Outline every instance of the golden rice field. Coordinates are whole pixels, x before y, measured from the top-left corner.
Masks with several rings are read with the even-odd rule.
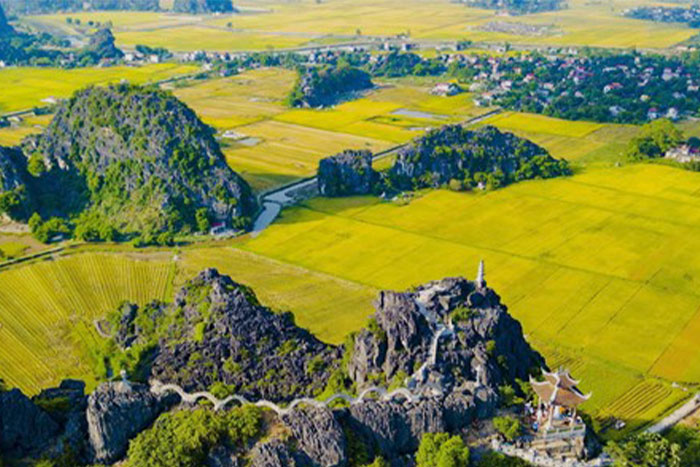
[[[171,255],[163,254],[136,257],[102,253],[74,255],[6,270],[0,273],[0,375],[9,384],[32,394],[65,378],[72,377],[85,379],[90,387],[94,385],[90,352],[99,337],[94,329],[93,320],[102,317],[124,300],[144,303],[153,299],[163,299],[170,293],[174,270]]]
[[[494,125],[504,130],[532,140],[546,149],[557,158],[562,158],[572,162],[575,166],[588,165],[611,165],[624,161],[624,153],[629,140],[638,133],[638,127],[631,125],[608,124],[580,121],[569,121],[533,114],[514,112],[503,112],[487,119],[482,123]]]
[[[30,17],[28,21],[43,23],[75,33],[75,28],[66,24],[66,17],[79,18],[84,25],[88,20],[113,23],[118,44],[132,46],[140,43],[182,51],[199,49],[220,50],[260,50],[301,46],[316,40],[331,42],[352,39],[359,33],[363,36],[389,36],[408,32],[413,39],[442,40],[467,39],[477,41],[534,45],[611,47],[622,48],[669,48],[695,35],[696,31],[683,25],[634,20],[621,16],[625,9],[635,5],[655,3],[650,0],[627,0],[592,2],[585,0],[568,1],[569,8],[559,11],[511,17],[499,16],[495,11],[472,8],[446,0],[432,2],[388,0],[332,0],[321,2],[302,0],[294,2],[275,0],[238,5],[256,8],[257,13],[210,16],[196,16],[168,13],[136,12],[95,12]],[[499,33],[480,30],[482,26],[490,21],[504,21],[552,27],[554,33],[537,36]]]
[[[367,149],[378,151],[406,142],[419,135],[428,128],[465,120],[488,111],[473,104],[471,95],[467,93],[450,97],[437,97],[429,94],[430,86],[399,83],[379,83],[378,87],[359,99],[341,103],[329,109],[290,109],[284,105],[284,99],[292,88],[296,78],[295,72],[273,68],[264,68],[245,72],[233,77],[191,82],[188,86],[174,89],[175,95],[193,108],[204,121],[218,129],[222,135],[229,130],[246,139],[241,143],[225,137],[221,139],[223,150],[231,167],[243,175],[255,190],[261,191],[314,174],[320,159],[345,149]],[[417,118],[410,112],[421,112]],[[395,112],[409,111],[408,115]]]
[[[696,254],[700,245],[700,175],[659,165],[644,164],[591,170],[570,178],[522,183],[487,194],[465,194],[442,191],[431,191],[405,208],[371,198],[309,201],[306,206],[284,211],[282,218],[261,236],[245,243],[242,248],[263,256],[375,288],[401,289],[448,275],[474,275],[478,259],[486,259],[487,278],[522,324],[531,342],[553,362],[567,364],[582,380],[582,388],[595,394],[587,408],[601,415],[628,416],[614,404],[639,383],[659,378],[667,388],[670,381],[700,384],[700,365],[696,357],[700,351],[700,295],[696,294],[700,277],[700,260]],[[688,393],[668,389],[668,394],[633,417],[636,424],[651,420]]]
[[[76,69],[46,68],[9,68],[0,70],[0,114],[27,109],[38,106],[46,105],[42,101],[48,98],[64,98],[68,97],[77,90],[90,85],[102,85],[119,82],[123,79],[135,84],[142,84],[159,81],[173,77],[192,73],[198,70],[194,65],[169,64],[156,64],[139,67],[121,66],[106,68],[82,68]]]

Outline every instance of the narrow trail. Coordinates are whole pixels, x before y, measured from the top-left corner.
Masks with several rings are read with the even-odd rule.
[[[243,396],[234,394],[221,399],[207,391],[188,393],[181,386],[174,384],[166,384],[154,379],[149,382],[151,392],[159,395],[171,392],[178,394],[182,401],[192,405],[201,399],[209,400],[213,405],[216,412],[235,402],[241,405],[253,405],[270,409],[282,416],[291,413],[298,405],[308,405],[319,408],[327,408],[335,401],[342,400],[352,405],[358,404],[368,399],[369,394],[376,394],[379,400],[386,401],[400,398],[410,402],[415,402],[423,398],[423,389],[430,389],[434,392],[441,392],[442,388],[438,388],[426,382],[427,369],[437,363],[439,352],[439,342],[444,337],[450,337],[454,335],[454,327],[450,321],[446,326],[437,315],[428,311],[425,305],[432,294],[440,289],[427,289],[418,296],[414,296],[414,300],[419,309],[421,314],[425,317],[433,331],[428,355],[425,361],[416,372],[404,381],[404,386],[391,391],[378,386],[372,386],[365,389],[356,397],[343,393],[336,393],[323,401],[305,397],[293,399],[285,408],[274,402],[267,400],[250,401]]]

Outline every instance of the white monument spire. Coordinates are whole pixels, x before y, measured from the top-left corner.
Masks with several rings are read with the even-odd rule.
[[[486,284],[485,277],[485,267],[484,262],[482,259],[479,264],[479,266],[476,280],[476,284],[479,289],[481,289],[485,288]]]

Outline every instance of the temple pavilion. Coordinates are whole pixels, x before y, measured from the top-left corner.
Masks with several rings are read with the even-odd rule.
[[[572,377],[569,372],[561,369],[555,372],[549,372],[543,371],[544,381],[536,381],[530,377],[530,384],[538,397],[537,420],[539,426],[545,429],[550,429],[556,426],[573,425],[580,423],[576,414],[578,406],[589,399],[592,394],[584,395],[576,388],[579,382]]]

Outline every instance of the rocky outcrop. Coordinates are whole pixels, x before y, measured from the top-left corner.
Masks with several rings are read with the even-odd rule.
[[[202,123],[193,111],[168,93],[156,89],[121,84],[104,88],[92,88],[80,91],[60,107],[52,121],[42,134],[25,140],[22,148],[25,154],[45,166],[28,187],[42,202],[35,206],[42,218],[81,216],[92,221],[84,228],[110,226],[123,234],[171,232],[198,229],[197,213],[202,210],[210,220],[245,228],[257,209],[257,202],[248,184],[229,168],[214,135],[216,131]]]
[[[342,466],[346,465],[347,461],[345,450],[346,444],[342,428],[329,409],[306,408],[294,411],[282,418],[283,422],[290,430],[297,443],[299,451],[296,456],[302,456],[301,465],[307,465],[329,467]]]
[[[475,130],[467,129],[459,125],[447,125],[441,128],[430,131],[400,150],[390,173],[393,185],[402,189],[412,189],[445,185],[452,180],[483,186],[488,184],[496,188],[516,181],[534,178],[549,178],[570,173],[567,162],[553,159],[545,149],[528,140],[519,137],[511,133],[503,132],[492,126],[485,126]]]
[[[167,407],[167,401],[152,394],[146,385],[117,382],[101,384],[89,397],[86,416],[89,427],[89,437],[92,456],[92,461],[96,463],[111,463],[121,458],[126,452],[129,440],[152,423]]]
[[[195,14],[220,13],[229,13],[235,11],[234,7],[231,0],[175,0],[173,4],[173,10],[177,12]]]
[[[302,73],[288,99],[289,106],[296,107],[321,108],[333,105],[340,99],[347,94],[368,89],[373,87],[370,75],[366,72],[360,69],[347,66],[327,67],[320,70],[314,67],[309,68]]]
[[[115,39],[110,29],[104,28],[99,30],[91,36],[86,50],[95,55],[96,60],[101,60],[110,59],[115,60],[123,58],[124,54],[121,50],[116,47],[115,43]]]
[[[0,146],[0,213],[5,213],[15,219],[26,221],[33,211],[34,207],[34,200],[32,199],[31,190],[28,189],[28,181],[32,178],[27,170],[27,160],[20,150]]]
[[[36,405],[26,396],[16,389],[5,392],[0,392],[0,451],[4,456],[20,458],[40,453],[49,448],[54,439],[59,433],[59,425],[43,410]]]
[[[361,388],[380,377],[390,381],[410,375],[409,384],[417,391],[431,394],[447,411],[441,415],[443,425],[454,427],[460,418],[474,416],[489,417],[498,402],[498,387],[504,384],[516,386],[515,378],[526,380],[530,370],[543,364],[541,356],[532,350],[524,338],[520,324],[510,316],[493,290],[462,278],[449,278],[423,285],[410,292],[381,292],[375,303],[374,325],[357,334],[348,367],[350,376]],[[442,329],[442,338],[436,338],[437,329]]]
[[[288,445],[283,441],[279,439],[275,439],[255,445],[251,452],[251,467],[293,467],[297,465],[295,461],[292,453]]]
[[[367,150],[346,150],[336,155],[323,159],[319,162],[318,177],[318,184],[321,195],[329,197],[358,195],[371,194],[379,175],[372,169],[372,153]]]
[[[207,390],[215,383],[224,383],[231,392],[235,392],[251,400],[266,399],[274,401],[285,401],[304,396],[312,396],[323,389],[330,374],[339,365],[340,349],[323,343],[307,331],[296,326],[290,313],[276,313],[260,304],[253,291],[212,269],[207,269],[186,284],[176,295],[173,304],[166,306],[158,302],[142,308],[135,313],[132,307],[126,306],[118,318],[115,334],[120,341],[136,345],[149,342],[157,343],[149,376],[165,383],[176,383],[187,391]],[[153,319],[152,334],[148,334],[134,323]],[[167,335],[157,335],[155,329],[169,329]]]

